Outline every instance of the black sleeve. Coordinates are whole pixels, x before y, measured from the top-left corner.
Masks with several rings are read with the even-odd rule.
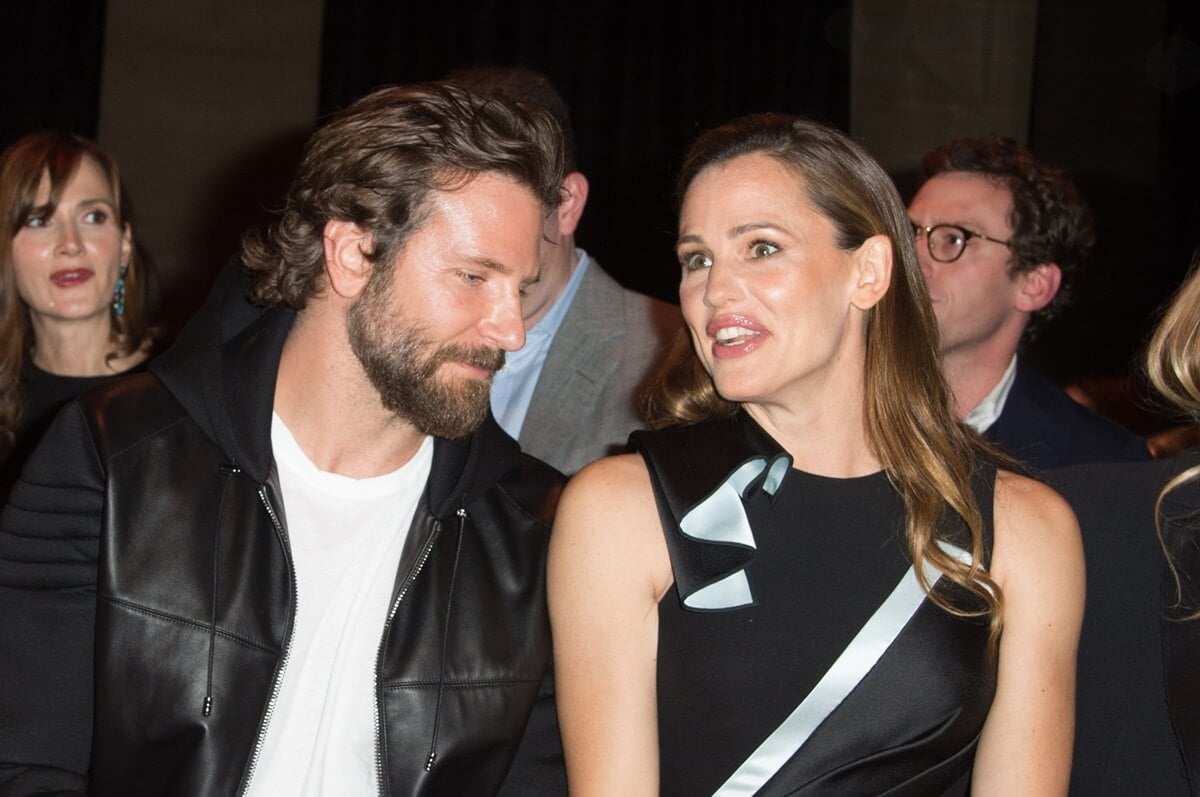
[[[82,792],[86,789],[93,718],[93,655],[97,560],[104,505],[104,471],[79,404],[71,403],[59,415],[26,465],[0,517],[0,787],[0,795]]]
[[[568,794],[564,756],[557,720],[552,663],[543,680],[517,753],[497,797],[564,797]]]

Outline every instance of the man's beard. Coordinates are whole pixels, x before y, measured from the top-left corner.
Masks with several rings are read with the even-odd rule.
[[[395,321],[393,311],[387,305],[385,292],[390,289],[390,277],[382,279],[384,292],[370,285],[347,313],[347,323],[351,347],[380,396],[384,407],[409,421],[422,433],[448,439],[462,439],[473,433],[485,419],[489,408],[491,380],[465,377],[449,380],[437,376],[438,367],[447,362],[468,363],[494,373],[504,365],[503,350],[452,344],[435,348],[419,327],[405,327]]]

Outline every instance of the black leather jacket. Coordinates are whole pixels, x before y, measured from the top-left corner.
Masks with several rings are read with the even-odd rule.
[[[288,311],[259,312],[240,302],[239,281],[226,279],[214,299],[224,311],[198,318],[171,352],[144,374],[117,381],[67,408],[34,456],[0,520],[0,600],[6,608],[0,634],[0,787],[22,794],[44,786],[117,794],[238,794],[253,776],[258,749],[287,661],[297,594],[282,503],[270,453],[270,414],[278,356],[292,320]],[[415,514],[395,582],[391,614],[381,625],[376,675],[377,760],[383,794],[485,794],[496,790],[510,763],[551,653],[543,580],[549,525],[563,477],[520,450],[490,419],[471,439],[458,443],[436,440],[430,482]]]

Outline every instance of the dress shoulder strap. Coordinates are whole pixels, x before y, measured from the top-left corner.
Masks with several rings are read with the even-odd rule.
[[[770,500],[791,465],[791,457],[743,415],[735,417],[646,432],[634,432],[629,445],[644,457],[649,472],[673,570],[676,588],[684,608],[701,611],[730,609],[755,603],[743,570],[757,550],[745,509],[745,501]]]

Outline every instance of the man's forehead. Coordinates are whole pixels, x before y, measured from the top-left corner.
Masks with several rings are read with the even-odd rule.
[[[1007,180],[1004,176],[982,172],[968,171],[948,171],[933,175],[925,183],[949,195],[969,195],[973,197],[986,194],[1011,198],[1011,190]]]
[[[953,171],[940,173],[931,177],[923,184],[914,197],[910,207],[937,206],[932,209],[942,213],[966,214],[977,217],[998,214],[1007,218],[1012,205],[1012,192],[1003,177],[979,172]],[[953,219],[938,219],[942,222],[950,223]]]
[[[543,234],[545,208],[531,190],[513,178],[498,172],[480,172],[430,190],[421,205],[420,220],[412,234],[437,235],[464,260],[493,273],[519,276],[523,281],[535,279],[538,266],[537,255]]]

